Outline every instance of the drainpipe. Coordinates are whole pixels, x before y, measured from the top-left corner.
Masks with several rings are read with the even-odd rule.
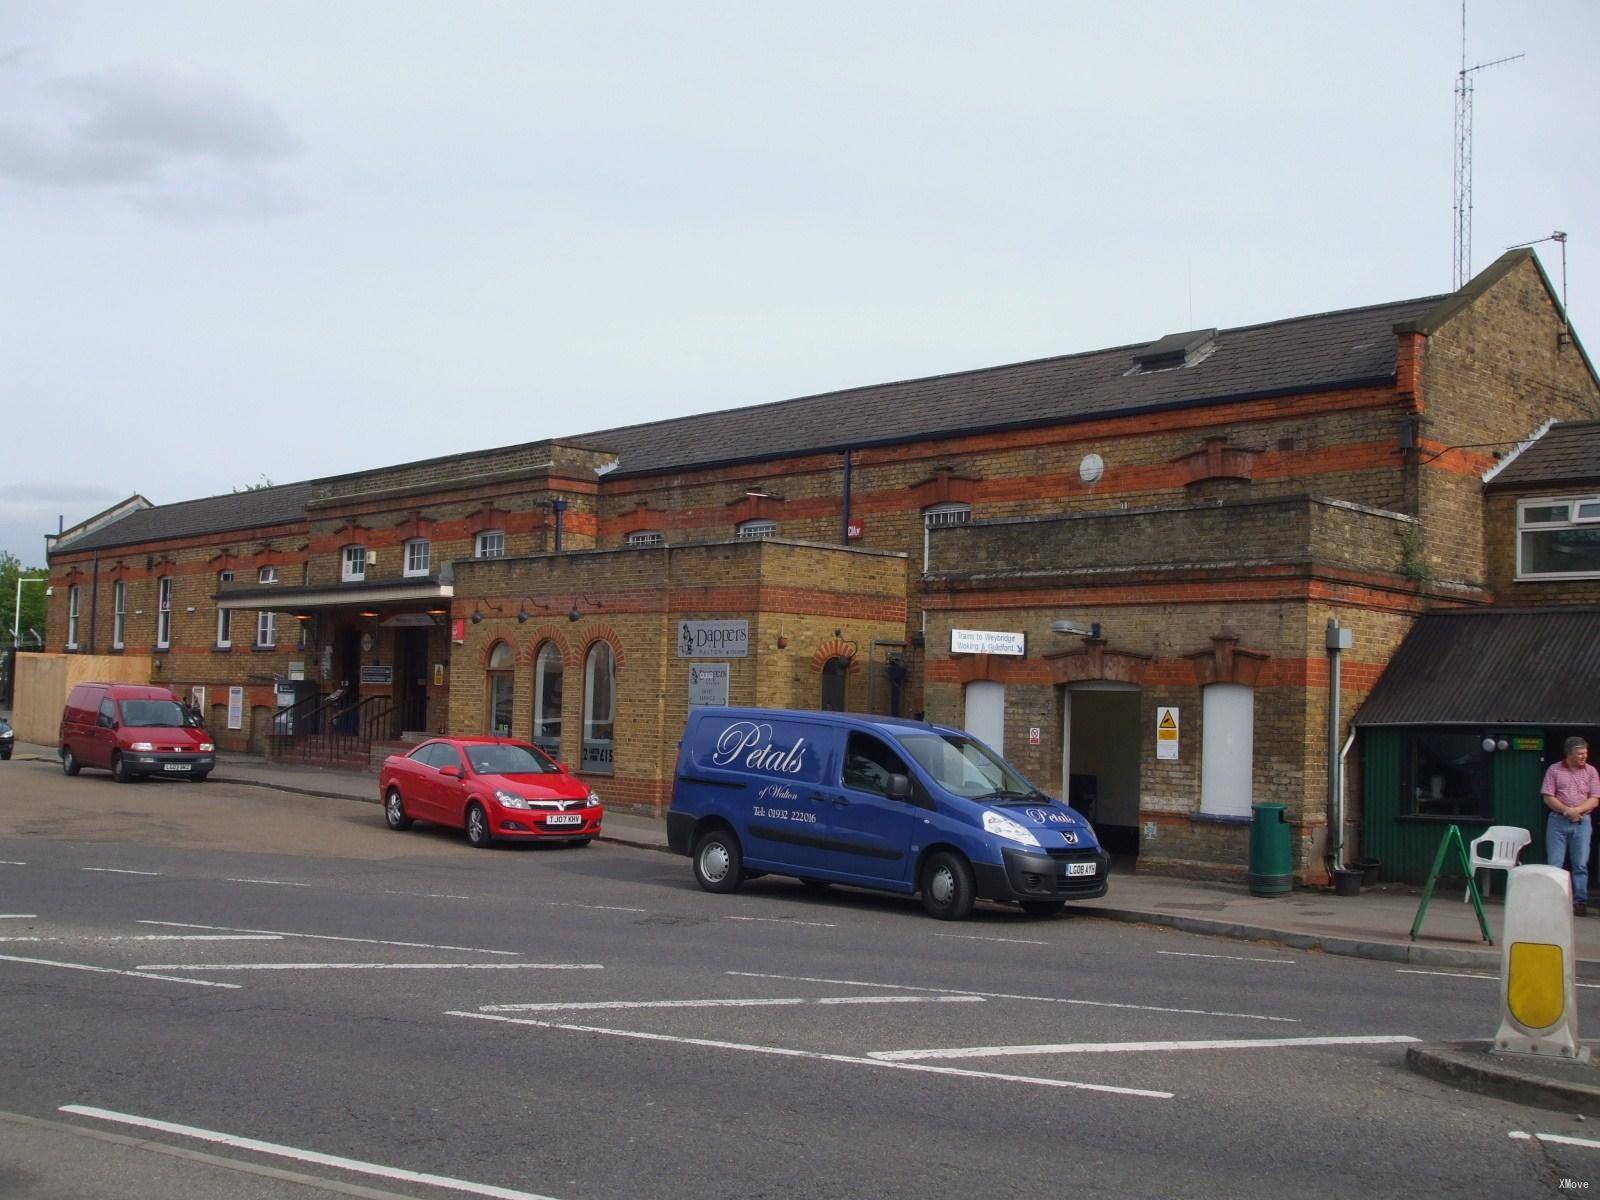
[[[840,532],[841,545],[849,545],[849,526],[851,514],[852,492],[852,450],[846,449],[843,456],[842,513],[842,520]]]
[[[568,504],[566,499],[557,497],[551,500],[551,509],[554,515],[554,552],[560,553],[563,549],[563,516]]]
[[[1336,618],[1330,617],[1326,625],[1325,645],[1329,655],[1328,746],[1328,830],[1325,849],[1326,863],[1330,872],[1343,868],[1343,774],[1344,756],[1350,747],[1348,741],[1341,752],[1339,740],[1341,721],[1341,651],[1352,648],[1353,642],[1352,631],[1340,626]]]
[[[895,647],[905,650],[906,642],[902,640],[874,639],[869,643],[869,691],[867,712],[875,715],[875,683],[877,668],[876,650],[881,646]]]

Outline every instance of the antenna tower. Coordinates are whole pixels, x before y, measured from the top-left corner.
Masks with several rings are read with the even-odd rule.
[[[1473,74],[1487,68],[1515,61],[1526,56],[1521,53],[1467,67],[1466,0],[1461,1],[1461,64],[1455,89],[1454,218],[1453,237],[1453,288],[1458,289],[1472,276],[1472,138]]]

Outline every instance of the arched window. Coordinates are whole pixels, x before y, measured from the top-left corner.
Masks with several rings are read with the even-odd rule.
[[[532,742],[554,758],[559,759],[561,754],[562,694],[564,666],[562,654],[554,642],[545,642],[541,647],[536,658],[534,684],[534,712]]]
[[[821,707],[822,711],[845,711],[846,703],[846,687],[851,659],[840,657],[832,657],[827,660],[822,669]]]
[[[969,523],[971,516],[971,506],[966,503],[937,503],[924,509],[924,555],[923,572],[927,571],[929,567],[930,536],[928,531],[934,528],[965,524]]]
[[[509,737],[511,733],[513,686],[513,652],[508,644],[502,641],[496,643],[489,654],[487,666],[487,696],[488,732],[495,736]]]
[[[1252,810],[1254,689],[1240,684],[1214,683],[1202,690],[1201,813],[1249,818]]]
[[[583,725],[580,769],[589,773],[612,774],[615,695],[615,660],[610,644],[598,640],[590,649],[585,659]]]

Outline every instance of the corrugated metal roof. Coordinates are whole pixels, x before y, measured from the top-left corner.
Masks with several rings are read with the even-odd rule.
[[[1353,721],[1362,726],[1462,724],[1600,725],[1600,607],[1576,606],[1533,609],[1452,610],[1425,614],[1416,622]]]
[[[1490,488],[1523,487],[1600,482],[1600,421],[1558,422],[1502,468],[1486,486]]]

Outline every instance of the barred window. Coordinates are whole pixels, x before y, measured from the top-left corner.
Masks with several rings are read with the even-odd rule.
[[[770,538],[776,536],[777,530],[776,521],[764,519],[745,521],[737,527],[737,537],[741,540],[756,540]]]
[[[963,503],[940,503],[924,509],[924,573],[929,569],[930,551],[930,539],[928,531],[935,528],[969,524],[971,517],[971,506]]]
[[[664,535],[658,531],[635,531],[628,534],[626,540],[627,545],[631,547],[642,547],[659,546],[664,544]]]

